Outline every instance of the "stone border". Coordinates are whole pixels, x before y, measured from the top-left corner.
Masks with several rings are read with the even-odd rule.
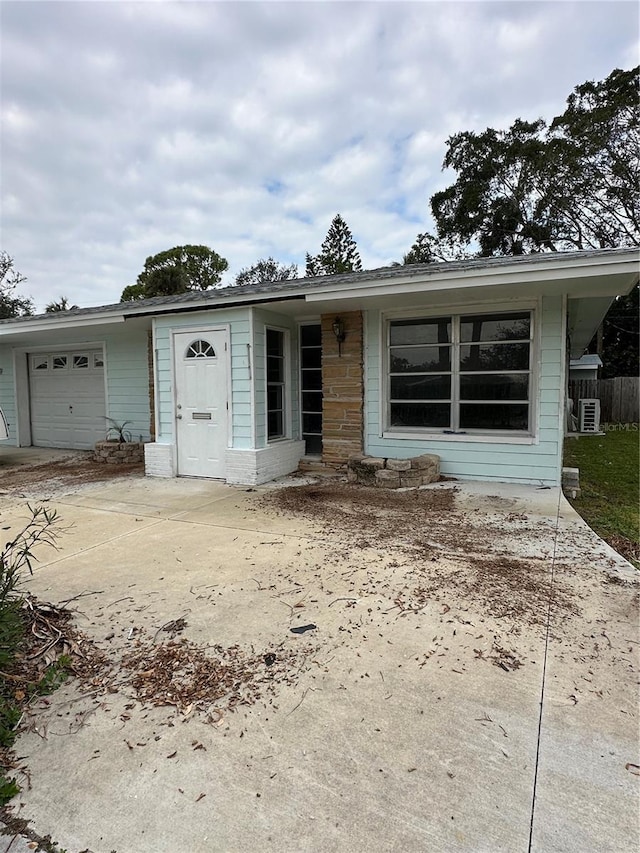
[[[107,464],[130,464],[144,462],[144,442],[121,442],[104,440],[96,443],[93,458],[95,462]]]
[[[440,477],[440,457],[432,454],[425,454],[407,459],[401,459],[373,457],[362,454],[354,454],[349,457],[347,464],[347,476],[348,482],[393,489],[400,488],[414,488],[439,481]]]

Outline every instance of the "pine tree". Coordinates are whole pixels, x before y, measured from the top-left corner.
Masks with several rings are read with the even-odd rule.
[[[351,232],[341,215],[336,213],[323,243],[319,254],[314,257],[307,253],[306,258],[306,276],[312,276],[329,275],[362,271],[362,265],[359,253]]]

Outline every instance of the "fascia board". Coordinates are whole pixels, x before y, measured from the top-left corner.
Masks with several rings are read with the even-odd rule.
[[[59,319],[50,321],[24,322],[0,326],[0,338],[12,336],[52,331],[73,329],[103,325],[111,325],[119,323],[124,323],[125,319],[122,314],[116,315],[100,314],[98,315]]]
[[[520,285],[528,283],[559,282],[596,276],[600,278],[628,276],[631,283],[638,278],[638,252],[625,253],[624,257],[572,259],[568,261],[554,258],[553,262],[524,266],[520,263],[496,269],[483,269],[442,271],[417,280],[415,276],[375,282],[333,288],[327,287],[307,294],[306,301],[310,303],[326,300],[329,296],[335,300],[382,295],[386,295],[485,287],[499,285]],[[619,291],[605,286],[604,291],[615,295]]]

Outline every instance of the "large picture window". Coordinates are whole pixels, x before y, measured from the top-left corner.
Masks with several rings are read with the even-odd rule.
[[[389,408],[388,427],[400,430],[426,430],[438,432],[531,432],[531,355],[532,327],[531,312],[522,312],[506,312],[392,320],[388,323],[388,400]]]
[[[267,385],[267,431],[268,439],[271,440],[285,437],[286,422],[285,415],[285,336],[284,332],[274,329],[266,328],[266,363]]]

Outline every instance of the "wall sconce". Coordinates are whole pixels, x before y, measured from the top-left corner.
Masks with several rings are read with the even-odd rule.
[[[346,335],[343,322],[340,317],[336,317],[332,325],[332,329],[338,343],[338,351],[340,357],[341,355],[341,346],[345,339]]]

